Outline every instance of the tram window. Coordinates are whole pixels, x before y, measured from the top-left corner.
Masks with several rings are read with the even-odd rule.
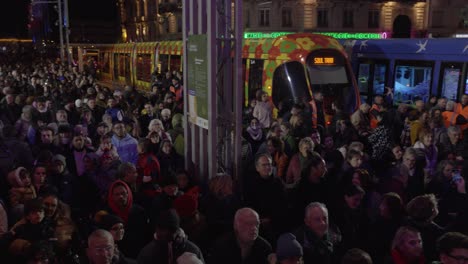
[[[386,77],[385,79],[387,69],[387,65],[383,64],[375,64],[374,66],[373,91],[374,95],[380,94],[380,95],[384,94],[384,91],[385,83]]]
[[[258,59],[250,59],[249,62],[250,67],[249,70],[249,79],[248,83],[249,83],[248,91],[249,99],[252,99],[256,97],[256,94],[257,90],[262,90],[263,88],[263,70],[264,60]]]
[[[413,65],[401,64],[396,66],[395,72],[394,85],[394,103],[414,103],[415,98],[420,98],[424,101],[427,102],[430,92],[430,88],[432,72],[432,66],[418,65]]]
[[[243,92],[243,101],[245,106],[248,106],[249,98],[246,98],[248,90],[247,91],[247,87],[245,87],[245,82],[242,82]],[[242,80],[245,80],[246,74],[246,65],[247,61],[246,59],[242,59]]]
[[[119,63],[118,72],[118,76],[125,76],[125,67],[126,69],[125,60],[126,62],[125,54],[119,54]]]
[[[161,72],[159,73],[166,73],[169,69],[169,55],[165,54],[160,54],[159,59],[159,64],[161,65],[160,70],[161,68]]]
[[[170,70],[171,72],[176,71],[180,71],[181,69],[181,56],[177,55],[171,55],[170,60]]]
[[[114,78],[118,78],[119,74],[119,56],[120,58],[119,54],[114,54],[114,63],[113,72]]]
[[[466,77],[465,86],[465,92],[463,93],[468,94],[468,76]]]
[[[307,68],[312,91],[312,93],[319,91],[324,95],[323,104],[325,113],[330,115],[333,113],[332,104],[334,103],[340,107],[345,113],[350,113],[355,112],[357,99],[356,96],[356,92],[353,87],[350,78],[352,74],[346,67],[346,60],[337,50],[319,50],[315,52],[311,52],[307,58]],[[324,58],[323,62],[326,62],[328,58],[333,58],[333,63],[325,64],[327,63],[322,64],[320,58]]]
[[[139,80],[149,82],[151,79],[151,54],[139,54],[137,58],[136,72],[137,80]]]
[[[300,62],[292,61],[283,64],[277,67],[274,72],[273,81],[273,87],[272,96],[274,104],[278,106],[280,102],[288,106],[292,106],[292,104],[302,102],[309,102],[311,98],[305,75],[303,66]]]
[[[358,83],[359,89],[361,93],[368,93],[368,87],[370,72],[370,64],[366,63],[362,63],[359,65],[358,78]]]
[[[131,78],[130,71],[130,58],[129,54],[125,54],[125,59],[124,63],[125,61],[124,75],[127,82],[130,82]]]
[[[110,53],[109,52],[106,52],[102,53],[102,71],[106,73],[109,73],[110,71],[110,61],[109,57]]]
[[[462,71],[462,64],[454,64],[444,63],[442,66],[442,70],[443,78],[441,78],[442,83],[441,88],[441,96],[443,96],[449,99],[450,100],[456,101],[458,92],[458,88],[460,83]]]

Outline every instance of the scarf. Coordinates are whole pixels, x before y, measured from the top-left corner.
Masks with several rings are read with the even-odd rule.
[[[262,139],[263,135],[262,129],[258,126],[255,128],[254,128],[251,126],[249,126],[246,130],[252,139],[256,141],[260,141]]]

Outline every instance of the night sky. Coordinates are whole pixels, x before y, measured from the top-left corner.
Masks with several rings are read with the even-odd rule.
[[[28,38],[27,24],[28,22],[28,6],[31,0],[5,0],[1,2],[9,2],[0,9],[0,38],[10,37],[23,38]],[[117,10],[116,7],[116,0],[69,0],[69,11],[71,24],[73,24],[73,19],[92,20],[100,20],[111,21],[116,19]]]

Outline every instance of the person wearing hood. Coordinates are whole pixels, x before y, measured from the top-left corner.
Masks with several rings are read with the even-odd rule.
[[[9,191],[10,204],[11,208],[10,213],[10,220],[17,220],[23,215],[24,203],[28,201],[37,197],[36,191],[32,183],[30,175],[27,169],[23,167],[18,167],[18,168],[8,173],[7,178],[8,182],[11,187]]]
[[[129,186],[124,182],[120,180],[117,180],[112,183],[109,189],[107,200],[107,206],[106,211],[119,217],[124,221],[125,227],[125,233],[128,235],[123,238],[121,244],[121,248],[124,255],[134,259],[142,247],[149,241],[148,232],[148,219],[144,210],[141,206],[134,204],[132,192]]]
[[[178,214],[173,208],[169,210],[163,211],[158,215],[155,225],[155,230],[152,241],[145,246],[138,255],[137,262],[140,264],[167,263],[175,263],[176,260],[185,253],[188,252],[195,254],[200,261],[204,262],[202,253],[198,246],[191,242],[180,227],[180,220]]]

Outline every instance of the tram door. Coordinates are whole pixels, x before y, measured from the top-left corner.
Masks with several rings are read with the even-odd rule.
[[[114,54],[114,58],[113,62],[114,60],[113,71],[113,81],[117,81],[119,76],[119,54],[117,53]]]
[[[441,82],[439,94],[444,97],[450,100],[455,101],[459,98],[458,93],[459,95],[459,87],[463,85],[462,79],[463,67],[463,63],[442,63],[441,72],[442,73],[439,81]],[[462,91],[463,93],[463,88]]]
[[[385,91],[385,86],[387,79],[387,74],[388,64],[383,61],[370,61],[365,62],[361,62],[359,65],[358,74],[358,84],[360,92],[362,102],[366,102],[372,104],[373,97],[376,95],[383,95]]]
[[[248,59],[249,71],[248,88],[248,92],[249,100],[255,98],[257,90],[262,90],[263,88],[263,72],[264,60],[258,59]]]
[[[127,84],[131,84],[132,82],[132,78],[130,70],[131,69],[130,67],[131,63],[130,54],[125,54],[125,72],[124,71],[125,76],[125,80]]]

